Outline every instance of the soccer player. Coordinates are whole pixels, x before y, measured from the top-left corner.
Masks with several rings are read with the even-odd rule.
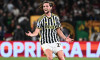
[[[65,60],[64,57],[63,49],[60,42],[59,36],[65,40],[65,41],[70,42],[74,40],[68,37],[70,36],[67,37],[64,35],[60,29],[61,25],[59,19],[60,18],[56,15],[52,13],[51,13],[54,3],[50,1],[44,1],[42,5],[44,13],[38,20],[37,22],[37,26],[34,32],[32,34],[30,31],[27,33],[25,34],[28,36],[32,36],[30,37],[35,36],[37,36],[40,32],[41,37],[40,38],[41,45],[43,49],[44,53],[45,53],[48,60],[53,60],[52,52],[53,54],[54,52],[57,56],[59,60]]]

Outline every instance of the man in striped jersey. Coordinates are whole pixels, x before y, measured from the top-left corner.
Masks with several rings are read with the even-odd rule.
[[[27,32],[26,35],[31,36],[37,36],[40,32],[41,37],[40,38],[41,45],[45,54],[46,54],[48,60],[53,60],[52,52],[53,53],[54,53],[58,56],[59,60],[65,60],[64,57],[64,55],[62,47],[60,41],[59,36],[65,40],[69,42],[70,42],[74,39],[69,38],[69,36],[67,37],[64,35],[60,29],[61,25],[59,19],[60,18],[56,15],[52,13],[51,12],[52,8],[54,4],[53,2],[49,1],[45,1],[45,3],[44,1],[42,5],[44,13],[38,20],[37,23],[37,27],[33,33],[32,34],[29,30],[28,34]]]

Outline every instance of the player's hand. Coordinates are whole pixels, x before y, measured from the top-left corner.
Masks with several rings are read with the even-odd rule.
[[[73,42],[74,40],[75,39],[71,39],[69,34],[65,39],[67,42]]]
[[[28,36],[32,36],[32,34],[29,30],[28,33],[24,33]]]

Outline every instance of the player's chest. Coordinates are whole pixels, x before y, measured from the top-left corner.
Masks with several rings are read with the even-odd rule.
[[[44,19],[42,26],[46,29],[54,29],[56,25],[56,21],[53,19]]]

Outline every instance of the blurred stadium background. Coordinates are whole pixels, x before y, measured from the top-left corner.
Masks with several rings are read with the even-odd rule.
[[[67,36],[70,34],[71,35],[70,37],[74,39],[77,42],[69,43],[63,41],[65,40],[61,39],[62,42],[63,48],[68,48],[67,46],[71,47],[70,48],[69,52],[70,54],[73,46],[74,45],[75,45],[74,48],[77,44],[82,50],[83,56],[81,56],[79,52],[75,54],[78,55],[79,54],[80,56],[76,56],[78,57],[87,57],[86,55],[86,51],[88,50],[87,46],[88,48],[89,46],[91,51],[87,51],[90,52],[90,58],[74,58],[75,57],[74,55],[73,58],[65,58],[67,59],[70,60],[97,60],[95,59],[100,60],[100,26],[100,0],[50,0],[55,2],[55,5],[52,12],[56,14],[60,17],[60,21],[62,25],[61,30],[62,28],[63,33]],[[0,60],[19,60],[23,59],[30,60],[42,60],[42,59],[45,60],[44,55],[42,58],[43,53],[43,50],[41,53],[42,55],[40,56],[39,54],[40,59],[33,57],[35,58],[28,57],[30,58],[25,58],[23,50],[22,51],[20,50],[21,46],[15,45],[14,44],[15,42],[19,42],[19,44],[23,43],[24,44],[21,45],[25,47],[24,43],[26,42],[31,42],[33,43],[33,47],[35,46],[37,46],[33,49],[37,49],[39,47],[37,47],[38,45],[37,44],[39,40],[39,35],[35,37],[29,37],[25,35],[25,32],[31,31],[32,33],[35,30],[36,26],[36,22],[39,17],[43,14],[43,11],[39,9],[39,5],[45,0],[0,0]],[[11,47],[13,52],[13,48],[14,49],[13,45],[17,47],[20,51],[16,53],[21,53],[23,54],[19,54],[17,58],[13,58],[14,56],[12,51],[10,56],[8,53],[10,48],[9,45],[13,46]],[[77,46],[75,51],[77,51],[78,47]],[[65,55],[65,57],[67,56],[68,57],[70,55]],[[38,50],[32,50],[36,52]],[[9,57],[8,59],[4,57]],[[94,57],[99,57],[97,58],[92,58]],[[63,43],[66,43],[65,46]],[[31,52],[30,55],[31,57]],[[19,57],[22,56],[24,57]],[[7,43],[8,45],[6,45]],[[30,48],[32,48],[31,46]],[[55,58],[54,60],[56,60]]]

